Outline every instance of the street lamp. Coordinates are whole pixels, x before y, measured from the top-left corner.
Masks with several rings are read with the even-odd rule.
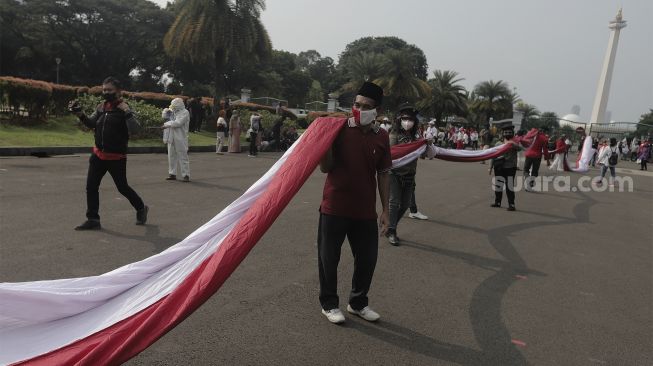
[[[56,57],[55,60],[57,66],[56,67],[56,83],[59,84],[59,66],[61,62],[61,58]]]

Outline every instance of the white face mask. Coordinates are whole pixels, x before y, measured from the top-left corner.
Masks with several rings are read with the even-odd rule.
[[[360,110],[360,124],[361,126],[365,126],[369,125],[373,122],[374,122],[377,116],[377,112],[375,108],[370,110]]]
[[[401,120],[401,125],[404,130],[408,131],[413,128],[414,124],[414,122],[410,120]]]

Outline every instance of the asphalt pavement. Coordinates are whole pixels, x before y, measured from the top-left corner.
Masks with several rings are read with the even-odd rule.
[[[370,305],[383,316],[376,324],[349,315],[344,326],[332,325],[319,313],[316,232],[324,176],[316,171],[267,233],[222,288],[194,314],[127,364],[132,365],[653,365],[653,289],[653,174],[638,172],[634,163],[620,162],[621,173],[632,179],[633,192],[517,192],[517,212],[493,208],[487,164],[421,160],[418,165],[417,200],[420,211],[429,216],[427,222],[404,218],[397,229],[404,245],[394,248],[381,238],[378,263],[370,295]],[[219,212],[243,192],[271,166],[280,154],[264,153],[259,157],[194,153],[190,157],[192,183],[168,182],[166,155],[129,155],[128,174],[130,183],[151,208],[147,226],[135,226],[135,212],[106,175],[101,188],[102,232],[77,232],[72,229],[84,220],[87,155],[45,158],[21,157],[0,159],[0,282],[30,281],[96,275],[166,250]],[[352,257],[345,242],[340,268],[341,309],[345,309],[352,271]],[[570,173],[573,184],[583,175]],[[542,174],[554,175],[543,166]]]

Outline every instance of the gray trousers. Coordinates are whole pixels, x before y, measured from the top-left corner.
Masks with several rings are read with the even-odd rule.
[[[388,231],[389,234],[396,234],[396,230],[399,222],[405,213],[410,207],[412,202],[415,186],[415,176],[401,176],[393,174],[390,174],[390,186],[389,209],[389,217],[390,221]]]

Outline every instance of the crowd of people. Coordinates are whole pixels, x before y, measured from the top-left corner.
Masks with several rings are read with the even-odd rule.
[[[401,245],[399,226],[403,216],[423,220],[429,218],[417,210],[415,193],[418,159],[393,169],[390,146],[410,143],[423,138],[429,146],[434,144],[452,149],[488,149],[494,134],[487,130],[477,131],[472,127],[452,126],[437,128],[434,120],[421,125],[418,109],[405,103],[391,116],[382,116],[383,89],[376,84],[365,82],[353,100],[352,114],[320,162],[320,170],[327,174],[322,196],[317,234],[319,284],[319,300],[323,314],[330,322],[338,324],[346,320],[338,305],[337,274],[342,244],[347,237],[354,259],[354,267],[351,291],[346,311],[369,321],[377,321],[381,316],[369,306],[368,294],[372,281],[378,253],[379,231],[393,247]],[[120,81],[110,77],[103,81],[104,102],[99,105],[91,116],[86,116],[77,102],[71,102],[69,109],[95,133],[95,145],[90,159],[86,186],[87,204],[87,220],[75,230],[99,230],[100,226],[98,189],[103,176],[109,172],[119,190],[136,210],[136,224],[143,225],[147,222],[148,207],[126,181],[126,155],[129,136],[139,127],[135,116],[120,96]],[[543,159],[556,171],[567,171],[567,158],[572,142],[565,134],[549,136],[545,127],[529,135],[528,145],[516,140],[513,125],[503,125],[495,146],[511,145],[507,151],[491,160],[489,172],[494,172],[494,200],[491,207],[501,207],[504,190],[507,197],[509,211],[516,211],[513,183],[518,170],[518,153],[523,150],[525,159],[523,170],[526,191],[532,191]],[[286,149],[298,139],[298,133],[293,126],[284,127],[284,117],[279,115],[270,129],[264,129],[261,114],[252,113],[246,131],[239,111],[221,103],[216,120],[216,153],[221,155],[226,144],[228,153],[241,153],[240,138],[244,131],[249,143],[249,156],[256,157],[261,149],[277,151]],[[188,134],[200,128],[196,119],[201,114],[192,100],[187,106],[182,99],[176,98],[162,112],[163,141],[168,147],[168,180],[176,180],[179,172],[183,182],[190,182],[190,165],[188,155]],[[651,141],[623,140],[599,138],[594,147],[593,163],[601,166],[600,183],[609,170],[613,179],[619,156],[636,157],[643,171],[647,169],[647,162],[651,157]],[[377,190],[383,212],[378,216],[376,209]],[[427,149],[424,158],[429,158],[434,149]],[[580,129],[581,142],[586,132]]]

